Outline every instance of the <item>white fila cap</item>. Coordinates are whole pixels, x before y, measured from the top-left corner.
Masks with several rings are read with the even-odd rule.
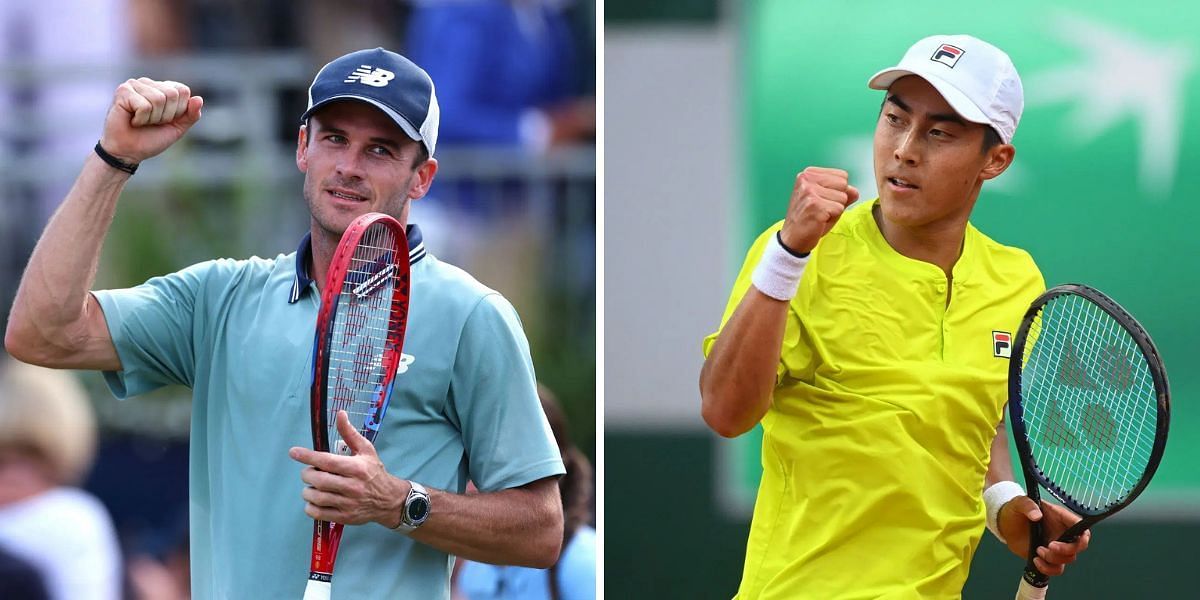
[[[897,66],[877,72],[867,83],[871,89],[886,90],[899,78],[909,75],[916,75],[928,81],[943,97],[960,116],[969,121],[992,126],[1005,144],[1011,142],[1023,110],[1023,88],[1017,72],[1009,56],[991,44],[968,35],[936,35],[917,41],[906,53]]]

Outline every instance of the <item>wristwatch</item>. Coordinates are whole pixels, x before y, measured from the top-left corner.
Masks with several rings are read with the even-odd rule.
[[[412,532],[424,523],[429,517],[431,510],[430,496],[425,488],[415,481],[410,481],[411,487],[403,505],[400,522],[395,530],[405,534]]]

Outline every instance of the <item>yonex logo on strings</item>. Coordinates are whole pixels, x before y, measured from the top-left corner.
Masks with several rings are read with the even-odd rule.
[[[1098,349],[1097,354],[1098,358],[1093,365],[1099,380],[1118,393],[1127,392],[1135,383],[1134,365],[1126,351],[1114,344],[1106,344]],[[1064,354],[1057,373],[1058,382],[1063,385],[1087,389],[1099,389],[1099,384],[1094,376],[1090,374],[1072,339],[1068,337],[1064,344]]]
[[[1110,407],[1098,402],[1093,402],[1082,405],[1074,404],[1069,412],[1074,415],[1070,420],[1058,400],[1052,400],[1049,411],[1041,432],[1041,441],[1047,445],[1077,449],[1081,448],[1084,439],[1099,450],[1112,450],[1116,447],[1121,428]],[[1117,394],[1128,392],[1134,383],[1134,367],[1127,353],[1115,344],[1105,345],[1098,350],[1099,357],[1096,363],[1098,378],[1090,374],[1080,355],[1072,338],[1068,337],[1064,343],[1063,357],[1054,376],[1060,385],[1090,390],[1099,390],[1101,381]],[[1079,428],[1083,430],[1083,441],[1079,434]]]
[[[374,68],[369,65],[362,65],[350,74],[344,81],[344,83],[352,83],[357,82],[375,87],[385,87],[395,76],[394,72],[380,68]]]
[[[942,44],[931,57],[931,60],[941,63],[953,68],[957,62],[965,52],[964,50],[955,46],[948,44]]]

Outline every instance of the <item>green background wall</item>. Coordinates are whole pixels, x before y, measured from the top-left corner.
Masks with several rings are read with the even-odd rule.
[[[1174,402],[1169,452],[1138,508],[1200,509],[1200,478],[1193,461],[1200,452],[1200,404],[1187,401],[1200,393],[1200,369],[1194,368],[1200,323],[1194,297],[1200,289],[1200,247],[1195,224],[1200,218],[1200,170],[1193,168],[1200,158],[1200,50],[1200,6],[1145,0],[1132,11],[1128,2],[1056,2],[1050,10],[1042,1],[1005,2],[1003,14],[983,16],[977,3],[803,2],[768,0],[752,3],[744,15],[743,62],[747,101],[743,117],[747,125],[747,239],[783,216],[794,175],[809,164],[847,168],[862,188],[874,189],[869,143],[883,92],[866,89],[866,80],[876,71],[894,65],[915,40],[934,33],[969,33],[1008,51],[1023,80],[1027,105],[1013,141],[1018,153],[1009,172],[985,184],[972,221],[997,241],[1030,250],[1050,285],[1080,281],[1102,289],[1137,316],[1155,340],[1167,365]]]

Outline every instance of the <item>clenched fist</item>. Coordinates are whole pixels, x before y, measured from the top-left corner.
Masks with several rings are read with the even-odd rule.
[[[124,161],[135,164],[159,154],[181,138],[187,130],[200,119],[203,100],[200,96],[192,96],[189,88],[183,84],[171,81],[156,81],[145,77],[126,81],[117,88],[113,102],[107,114],[103,133],[100,142],[106,151]]]
[[[821,238],[833,227],[847,206],[859,198],[859,191],[849,184],[847,171],[820,167],[808,167],[797,176],[780,238],[787,247],[797,252],[810,252]]]

